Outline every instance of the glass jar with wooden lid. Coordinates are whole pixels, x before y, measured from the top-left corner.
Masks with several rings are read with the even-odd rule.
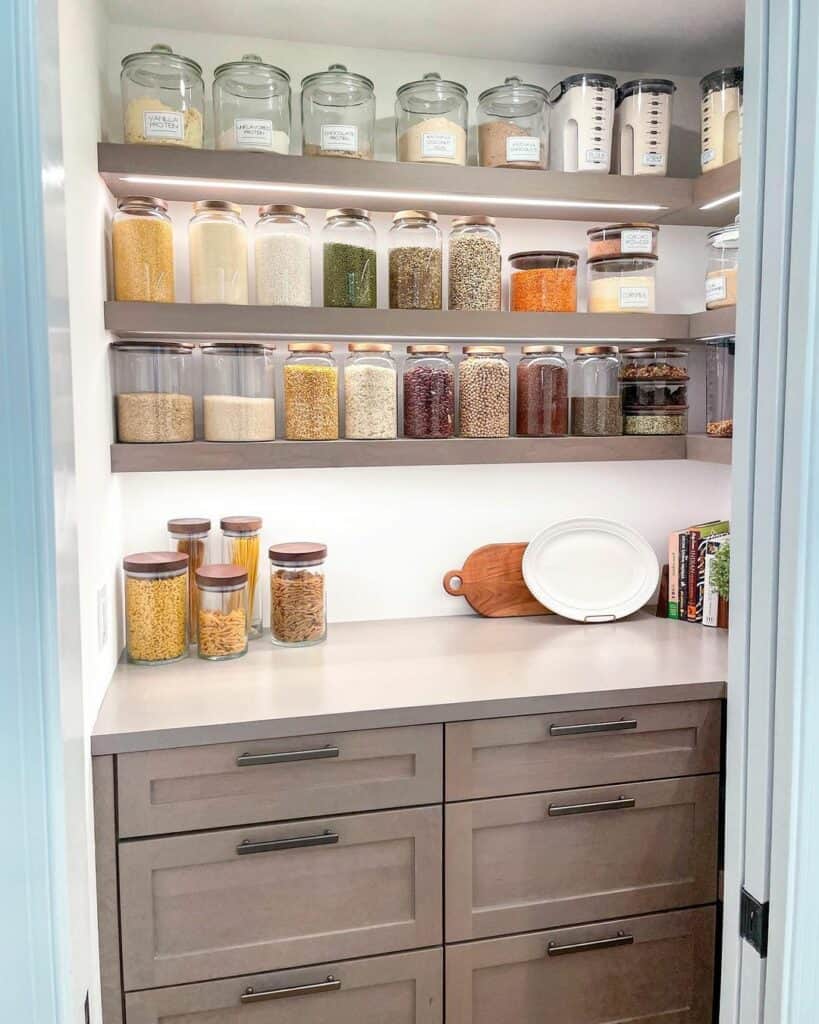
[[[174,518],[167,522],[167,530],[171,546],[178,552],[187,554],[189,559],[189,631],[191,643],[196,643],[198,616],[197,594],[194,577],[197,569],[209,561],[208,548],[211,526],[211,519],[196,517]]]
[[[129,662],[144,665],[166,664],[186,657],[188,653],[188,578],[189,556],[182,552],[144,552],[126,556],[122,561],[124,579],[125,605],[126,654]]]
[[[464,358],[459,365],[460,436],[470,438],[482,438],[505,437],[509,435],[510,399],[510,369],[504,346],[488,345],[465,345],[463,349]]]
[[[362,440],[395,438],[397,434],[397,371],[390,344],[374,342],[350,342],[348,346],[348,355],[344,370],[345,438]]]
[[[301,342],[288,344],[289,355],[284,366],[284,395],[285,435],[288,440],[336,440],[339,435],[339,401],[338,370],[331,343]]]
[[[311,646],[323,641],[327,634],[325,571],[327,548],[324,544],[308,542],[274,544],[269,549],[270,571],[270,619],[271,639],[274,644],[285,647],[300,647]]]
[[[247,600],[249,637],[255,638],[261,635],[262,628],[261,609],[261,592],[258,584],[261,557],[260,536],[263,523],[262,518],[258,516],[235,515],[224,517],[219,521],[222,534],[221,553],[221,564],[237,566],[247,572]]]
[[[195,573],[198,607],[198,656],[204,660],[222,661],[241,657],[247,652],[249,631],[248,612],[248,573],[246,567],[230,564],[209,564],[201,567]]]
[[[453,437],[455,418],[455,367],[449,352],[449,346],[444,344],[412,344],[407,346],[407,357],[404,364],[403,383],[404,436],[417,439],[444,439]]]
[[[548,344],[523,345],[521,358],[518,362],[516,371],[517,397],[516,431],[519,436],[543,437],[548,436],[565,436],[568,432],[569,417],[568,406],[568,366],[563,356],[563,346]]]

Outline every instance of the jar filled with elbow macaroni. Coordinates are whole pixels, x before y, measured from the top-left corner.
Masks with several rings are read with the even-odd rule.
[[[269,550],[270,568],[271,608],[270,625],[272,642],[278,646],[289,647],[311,646],[325,640],[327,632],[326,611],[325,567],[327,547],[319,543],[299,542],[272,545]]]
[[[181,552],[145,552],[126,556],[123,561],[125,600],[126,650],[128,661],[135,664],[150,665],[164,664],[184,658],[188,652],[188,555]]]
[[[213,564],[203,566],[196,571],[196,588],[198,596],[198,654],[201,659],[220,661],[240,657],[247,652],[249,631],[248,614],[248,571],[239,565]]]

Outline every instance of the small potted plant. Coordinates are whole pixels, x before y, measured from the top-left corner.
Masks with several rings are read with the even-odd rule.
[[[714,558],[711,577],[711,583],[720,598],[720,605],[718,613],[718,626],[722,628],[728,628],[729,610],[730,568],[730,543],[726,542],[720,546]]]

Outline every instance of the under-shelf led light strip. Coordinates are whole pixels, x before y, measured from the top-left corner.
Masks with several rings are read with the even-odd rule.
[[[699,207],[700,211],[708,211],[719,207],[733,201],[738,200],[741,196],[741,191],[735,191],[735,192],[728,194]]]
[[[501,341],[497,336],[462,335],[452,336],[438,334],[430,335],[395,335],[379,333],[366,335],[367,339],[412,344],[417,342],[474,344],[479,343],[504,343],[537,344],[543,342],[558,342],[574,346],[583,346],[596,343],[634,345],[668,343],[668,338],[644,338],[603,336],[581,338],[544,335],[538,336],[521,336],[505,335]],[[217,332],[221,341],[241,341],[248,338],[318,340],[342,343],[349,341],[361,341],[365,335],[315,332]],[[189,339],[202,338],[202,332],[162,330],[155,332],[134,332],[128,331],[114,332],[123,340],[141,340],[160,337],[165,338],[181,337]],[[681,338],[675,344],[689,344],[691,339]]]

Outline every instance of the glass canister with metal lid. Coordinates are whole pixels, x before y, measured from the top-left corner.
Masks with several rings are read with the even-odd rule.
[[[260,305],[283,306],[310,306],[312,298],[311,233],[304,208],[291,205],[271,204],[258,208],[259,219],[255,227],[255,258],[256,302]]]
[[[336,440],[339,435],[339,392],[338,371],[332,344],[319,342],[297,342],[288,344],[289,356],[283,368],[285,433],[287,440]]]
[[[520,78],[513,76],[505,79],[504,84],[485,90],[480,94],[478,104],[478,153],[480,166],[539,169],[546,169],[548,162],[550,104],[547,91],[539,86],[523,83]]]
[[[325,307],[372,308],[377,307],[377,264],[376,231],[366,210],[355,208],[342,208],[327,211],[322,232],[323,264],[323,303]]]
[[[449,298],[448,305],[450,310],[484,311],[501,310],[502,292],[501,238],[494,218],[479,215],[455,218],[452,222],[449,238],[448,271]]]
[[[707,262],[705,288],[705,303],[708,310],[732,306],[736,306],[739,259],[740,233],[739,216],[732,224],[710,232],[707,239]]]
[[[562,354],[564,346],[545,344],[523,345],[521,358],[517,365],[517,400],[516,431],[519,436],[541,437],[550,436],[565,436],[568,432],[569,417],[568,402],[568,366]]]
[[[417,439],[437,439],[450,438],[454,435],[455,412],[455,368],[449,352],[449,346],[442,344],[414,344],[408,346],[403,375],[404,423],[404,436]]]
[[[379,342],[350,342],[348,346],[348,356],[344,369],[345,438],[362,440],[395,438],[397,433],[397,373],[391,344]]]
[[[374,150],[375,122],[375,99],[373,82],[365,76],[351,72],[342,64],[331,64],[327,70],[308,75],[302,81],[301,105],[302,119],[302,151],[304,155],[372,159]]]
[[[570,374],[571,412],[571,433],[577,436],[612,436],[622,434],[622,409],[619,385],[619,363],[617,346],[593,345],[577,347]]]
[[[437,225],[437,214],[427,211],[405,210],[395,213],[388,237],[389,255],[389,289],[390,309],[442,309],[442,234]]]
[[[706,345],[706,435],[713,437],[731,438],[733,434],[734,363],[735,349],[735,336],[707,340]]]
[[[117,301],[172,302],[175,298],[173,236],[173,226],[167,211],[167,203],[160,199],[134,196],[120,199],[112,225],[112,258],[114,278],[114,296]]]
[[[511,390],[510,369],[503,345],[465,345],[463,349],[464,358],[459,366],[460,436],[466,438],[489,438],[510,436],[510,402]]]
[[[291,115],[291,92],[289,75],[283,69],[264,63],[259,55],[247,54],[239,60],[222,64],[214,71],[213,94],[215,148],[222,150],[241,150],[288,154],[290,145]]]
[[[467,161],[467,129],[468,103],[466,87],[457,82],[445,80],[437,73],[427,73],[422,79],[404,84],[397,90],[395,109],[396,133],[396,149],[399,162],[420,162],[450,164],[464,166]]]
[[[188,237],[189,241],[190,291],[192,303],[248,304],[248,243],[247,232],[240,205],[218,200],[205,200],[194,203],[194,214],[189,223]]]
[[[194,60],[174,53],[170,46],[156,43],[149,51],[132,53],[123,58],[120,78],[123,113],[123,134],[125,142],[158,145],[173,145],[202,149],[204,133],[204,86],[201,66]]]

